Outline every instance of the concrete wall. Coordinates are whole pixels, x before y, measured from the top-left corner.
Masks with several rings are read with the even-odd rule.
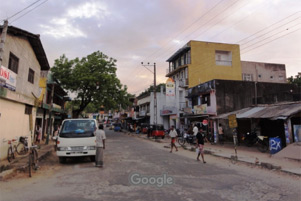
[[[30,44],[26,38],[12,36],[8,34],[5,43],[2,65],[8,68],[10,52],[19,58],[18,74],[16,80],[16,91],[14,92],[0,86],[0,147],[0,159],[5,159],[7,156],[7,151],[8,145],[6,141],[8,139],[10,140],[17,137],[23,136],[31,136],[30,125],[31,121],[33,130],[34,130],[36,115],[36,109],[32,107],[32,116],[25,113],[25,104],[33,106],[34,104],[34,98],[33,93],[39,98],[39,84],[41,68],[34,52]],[[29,67],[34,71],[34,84],[28,82]],[[31,138],[29,137],[29,143],[31,143]]]
[[[8,68],[10,51],[15,55],[15,56],[19,58],[19,65],[18,72],[16,80],[16,92],[20,93],[33,98],[32,92],[37,95],[39,94],[39,84],[41,68],[34,52],[29,42],[24,38],[16,37],[10,36],[12,35],[7,35],[5,43],[4,51],[4,55],[2,65]],[[34,72],[34,84],[28,82],[28,78],[29,68],[31,68]]]
[[[248,107],[255,104],[256,91],[257,93],[257,104],[272,104],[281,102],[300,101],[300,97],[295,94],[301,91],[297,86],[290,84],[277,83],[255,82],[240,81],[220,80],[216,80],[215,82],[216,96],[217,114],[221,114],[237,110]]]
[[[31,135],[29,124],[30,120],[29,121],[30,116],[26,114],[25,113],[25,105],[21,103],[18,103],[7,100],[0,98],[0,114],[1,112],[0,121],[0,160],[5,159],[6,159],[7,155],[7,151],[8,147],[7,140],[10,140],[14,138],[18,138],[20,136],[28,136],[29,138],[29,143],[31,143],[30,135]],[[36,111],[34,107],[32,113],[33,114],[32,119],[35,120],[36,116],[35,117]],[[33,125],[34,127],[34,122]]]
[[[280,64],[264,63],[256,62],[242,61],[241,64],[242,70],[242,74],[245,74],[252,75],[252,80],[249,81],[252,81],[263,82],[282,83],[286,83],[286,69],[284,64]]]
[[[241,75],[241,66],[239,45],[228,44],[216,43],[203,42],[197,41],[190,41],[189,44],[191,48],[191,63],[188,68],[189,80],[189,88],[208,81],[215,79],[238,80],[242,80]],[[215,50],[226,51],[230,51],[232,54],[232,66],[226,66],[216,65],[215,56]]]

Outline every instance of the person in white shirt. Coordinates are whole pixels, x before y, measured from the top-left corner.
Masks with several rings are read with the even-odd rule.
[[[99,124],[99,126],[97,130],[96,131],[96,148],[95,165],[97,167],[103,167],[103,151],[105,148],[105,140],[106,138],[105,133],[103,129],[103,125],[101,124]]]
[[[175,129],[174,130],[174,126],[172,126],[170,130],[169,135],[171,138],[171,148],[170,152],[171,154],[174,146],[176,150],[177,151],[178,151],[177,146],[176,148],[175,142],[177,135],[177,133]]]
[[[199,130],[197,126],[196,125],[195,123],[193,130],[193,135],[196,136]]]

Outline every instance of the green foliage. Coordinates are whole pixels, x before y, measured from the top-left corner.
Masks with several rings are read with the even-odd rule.
[[[149,94],[154,91],[154,87],[152,84],[149,88],[144,91],[145,92],[140,93],[138,97],[145,96],[151,95]],[[156,92],[160,92],[161,88],[162,85],[163,87],[163,91],[167,90],[166,89],[166,87],[165,83],[162,83],[156,86]]]
[[[297,85],[297,86],[301,87],[301,73],[300,73],[294,77],[292,76],[288,78],[287,77],[288,83]]]
[[[59,59],[55,59],[55,63],[51,70],[54,78],[57,79],[63,88],[77,95],[76,97],[72,102],[74,116],[78,117],[81,112],[90,104],[94,105],[89,110],[99,109],[101,105],[108,109],[114,109],[127,106],[130,102],[126,99],[130,96],[127,92],[127,87],[122,85],[116,75],[116,60],[107,56],[101,52],[97,51],[81,59],[77,58],[70,60],[63,54]]]

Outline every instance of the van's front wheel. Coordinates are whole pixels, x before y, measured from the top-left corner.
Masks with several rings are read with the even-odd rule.
[[[90,156],[90,158],[91,162],[95,162],[95,156]]]
[[[66,158],[64,157],[59,157],[59,162],[62,164],[66,162]]]

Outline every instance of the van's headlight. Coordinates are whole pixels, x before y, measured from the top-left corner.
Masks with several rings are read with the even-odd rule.
[[[83,149],[86,150],[95,150],[95,146],[84,146]]]
[[[58,149],[57,147],[58,151],[71,151],[71,147],[58,147]]]

